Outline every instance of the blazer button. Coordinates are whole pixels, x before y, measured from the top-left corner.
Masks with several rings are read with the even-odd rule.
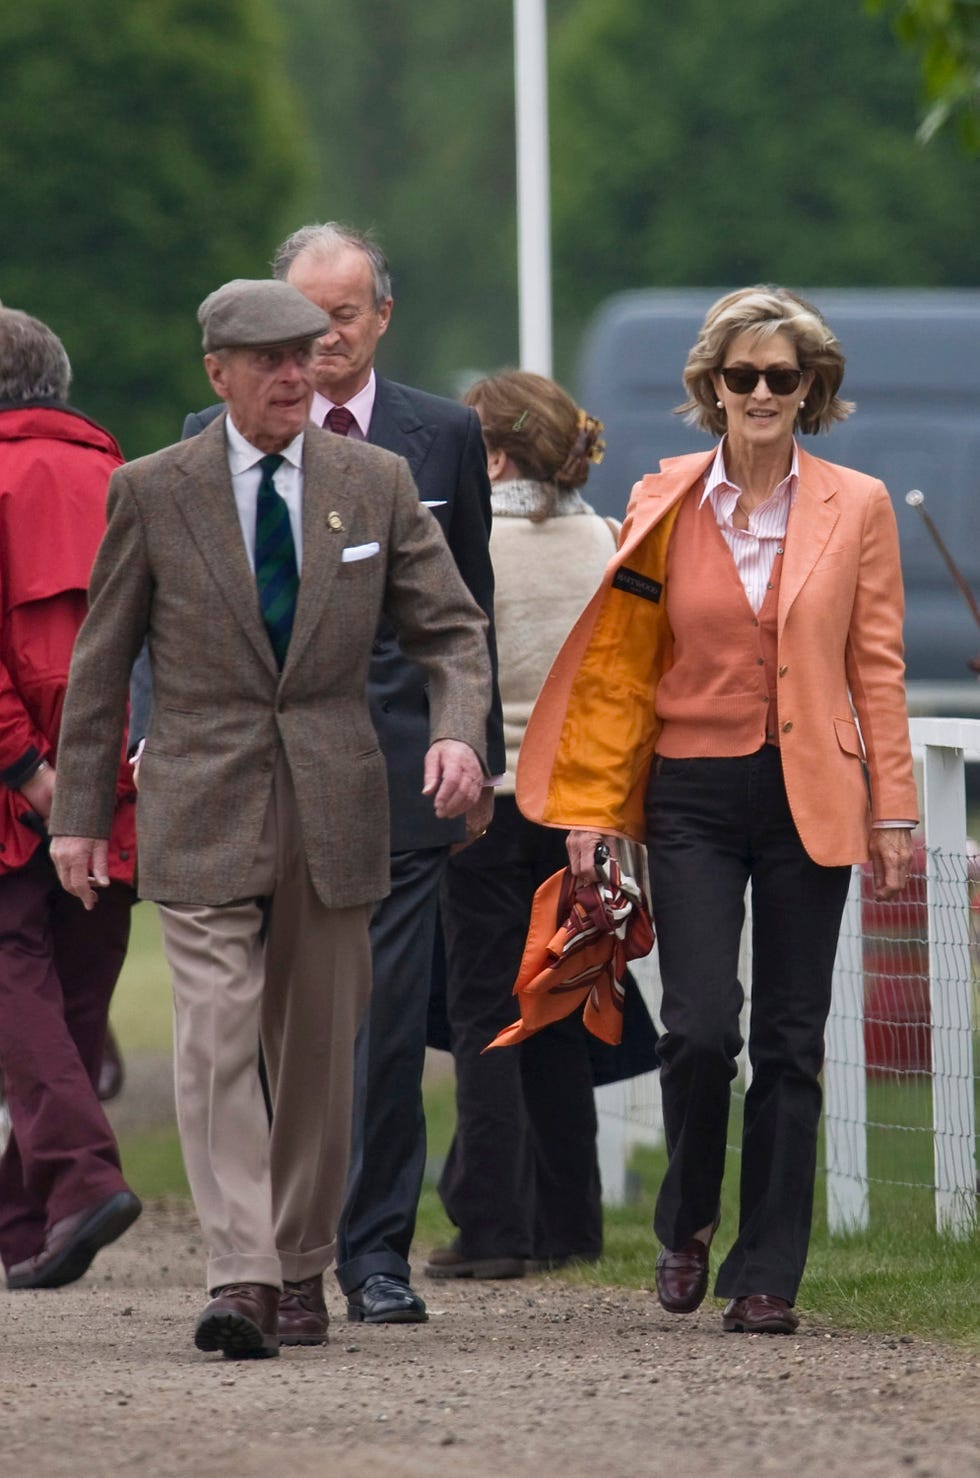
[[[792,721],[788,721],[782,724],[782,732],[788,733],[792,730],[794,726]]]
[[[130,852],[127,850],[121,850],[119,854],[121,860],[128,861],[130,857]]]
[[[781,665],[778,670],[778,676],[783,677],[787,672],[789,668],[785,665]]]

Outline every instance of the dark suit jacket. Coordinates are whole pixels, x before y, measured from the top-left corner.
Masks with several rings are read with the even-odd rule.
[[[491,519],[485,449],[477,416],[470,408],[378,376],[368,441],[406,458],[423,502],[427,503],[442,529],[464,582],[489,619],[488,643],[493,675],[493,696],[485,738],[489,773],[502,774],[506,766],[493,625],[493,576],[488,544]],[[427,681],[423,669],[403,656],[391,625],[383,621],[376,635],[368,682],[370,711],[387,764],[391,817],[391,851],[398,851],[447,845],[465,835],[464,818],[442,822],[434,814],[430,798],[421,795],[424,756],[429,744]],[[220,404],[186,416],[182,434],[185,439],[199,432],[225,408]]]
[[[75,646],[63,719],[53,834],[108,837],[129,671],[141,643],[148,636],[156,700],[142,761],[137,815],[141,896],[214,905],[240,896],[258,844],[279,749],[285,751],[302,821],[303,844],[314,887],[327,907],[346,908],[379,900],[390,882],[385,766],[369,715],[366,688],[373,641],[382,614],[398,628],[407,652],[426,665],[432,702],[432,739],[455,737],[482,755],[490,688],[484,616],[468,593],[433,518],[421,507],[407,464],[389,453],[309,426],[304,443],[303,568],[288,654],[280,674],[260,613],[231,485],[222,419],[194,438],[122,467],[109,484],[108,527],[91,575],[91,607]]]

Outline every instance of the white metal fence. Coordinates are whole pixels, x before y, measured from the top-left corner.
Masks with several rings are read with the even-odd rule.
[[[912,718],[912,747],[921,765],[924,826],[909,887],[894,903],[876,904],[867,870],[854,869],[835,968],[834,1001],[827,1032],[823,1157],[827,1180],[827,1214],[831,1233],[846,1233],[870,1225],[872,1185],[904,1185],[934,1195],[936,1227],[956,1237],[970,1236],[976,1224],[978,1081],[975,1059],[980,1012],[980,857],[967,836],[965,763],[980,760],[980,720]],[[636,1143],[658,1143],[663,1133],[656,1073],[598,1090],[600,1156],[606,1203],[622,1202],[628,1191],[627,1166]],[[654,1014],[660,1001],[656,953],[633,968]],[[751,973],[748,926],[743,937],[740,977],[747,984]],[[744,1092],[748,1063],[743,1062],[735,1097]]]

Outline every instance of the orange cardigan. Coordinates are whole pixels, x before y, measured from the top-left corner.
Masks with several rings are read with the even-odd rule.
[[[778,659],[780,750],[789,803],[803,846],[820,865],[845,865],[866,860],[870,820],[917,817],[903,678],[903,598],[896,521],[883,483],[799,451],[799,491],[789,518],[778,608]],[[708,469],[714,451],[666,460],[634,486],[618,549],[597,591],[559,652],[531,715],[519,758],[516,791],[519,808],[530,820],[557,827],[586,827],[645,841],[644,798],[659,728],[656,712],[656,682],[671,662],[672,640],[663,597],[669,539],[684,496]]]

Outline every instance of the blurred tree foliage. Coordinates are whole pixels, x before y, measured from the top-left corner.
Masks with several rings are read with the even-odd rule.
[[[0,101],[0,299],[45,319],[65,341],[74,370],[73,402],[114,431],[131,457],[176,439],[184,412],[207,402],[211,394],[202,371],[195,307],[206,293],[233,275],[266,276],[271,242],[294,222],[306,192],[309,162],[280,51],[280,24],[271,0],[3,0],[0,27],[4,80]]]
[[[318,158],[317,184],[308,219],[344,221],[361,229],[373,228],[391,261],[395,312],[378,357],[387,373],[451,395],[468,366],[496,365],[515,356],[517,339],[512,0],[483,0],[475,7],[454,0],[330,0],[278,0],[291,35],[289,65],[303,95]]]
[[[856,0],[746,0],[735,8],[712,0],[549,0],[557,373],[569,378],[581,327],[600,299],[617,290],[648,285],[728,285],[764,278],[806,285],[969,285],[978,282],[976,167],[943,138],[925,152],[911,134],[918,84],[916,60],[896,46],[886,15],[870,15]],[[484,0],[478,8],[446,0],[331,0],[278,0],[291,33],[290,67],[302,91],[320,165],[312,216],[375,226],[393,264],[397,309],[380,357],[388,372],[450,394],[460,370],[496,367],[517,354],[512,0]]]
[[[980,283],[976,243],[980,212],[977,168],[943,138],[928,152],[917,145],[909,127],[917,85],[915,62],[895,46],[886,21],[845,0],[815,6],[808,0],[753,0],[734,9],[711,0],[688,0],[682,8],[659,0],[577,0],[554,44],[552,96],[557,324],[574,338],[586,312],[613,290],[644,285],[732,285],[767,280],[802,286],[962,286]]]
[[[974,155],[980,154],[980,0],[864,0],[870,11],[887,10],[892,17],[895,31],[900,40],[920,56],[923,88],[929,106],[919,130],[919,138],[926,143],[948,125],[954,126],[965,150]]]

